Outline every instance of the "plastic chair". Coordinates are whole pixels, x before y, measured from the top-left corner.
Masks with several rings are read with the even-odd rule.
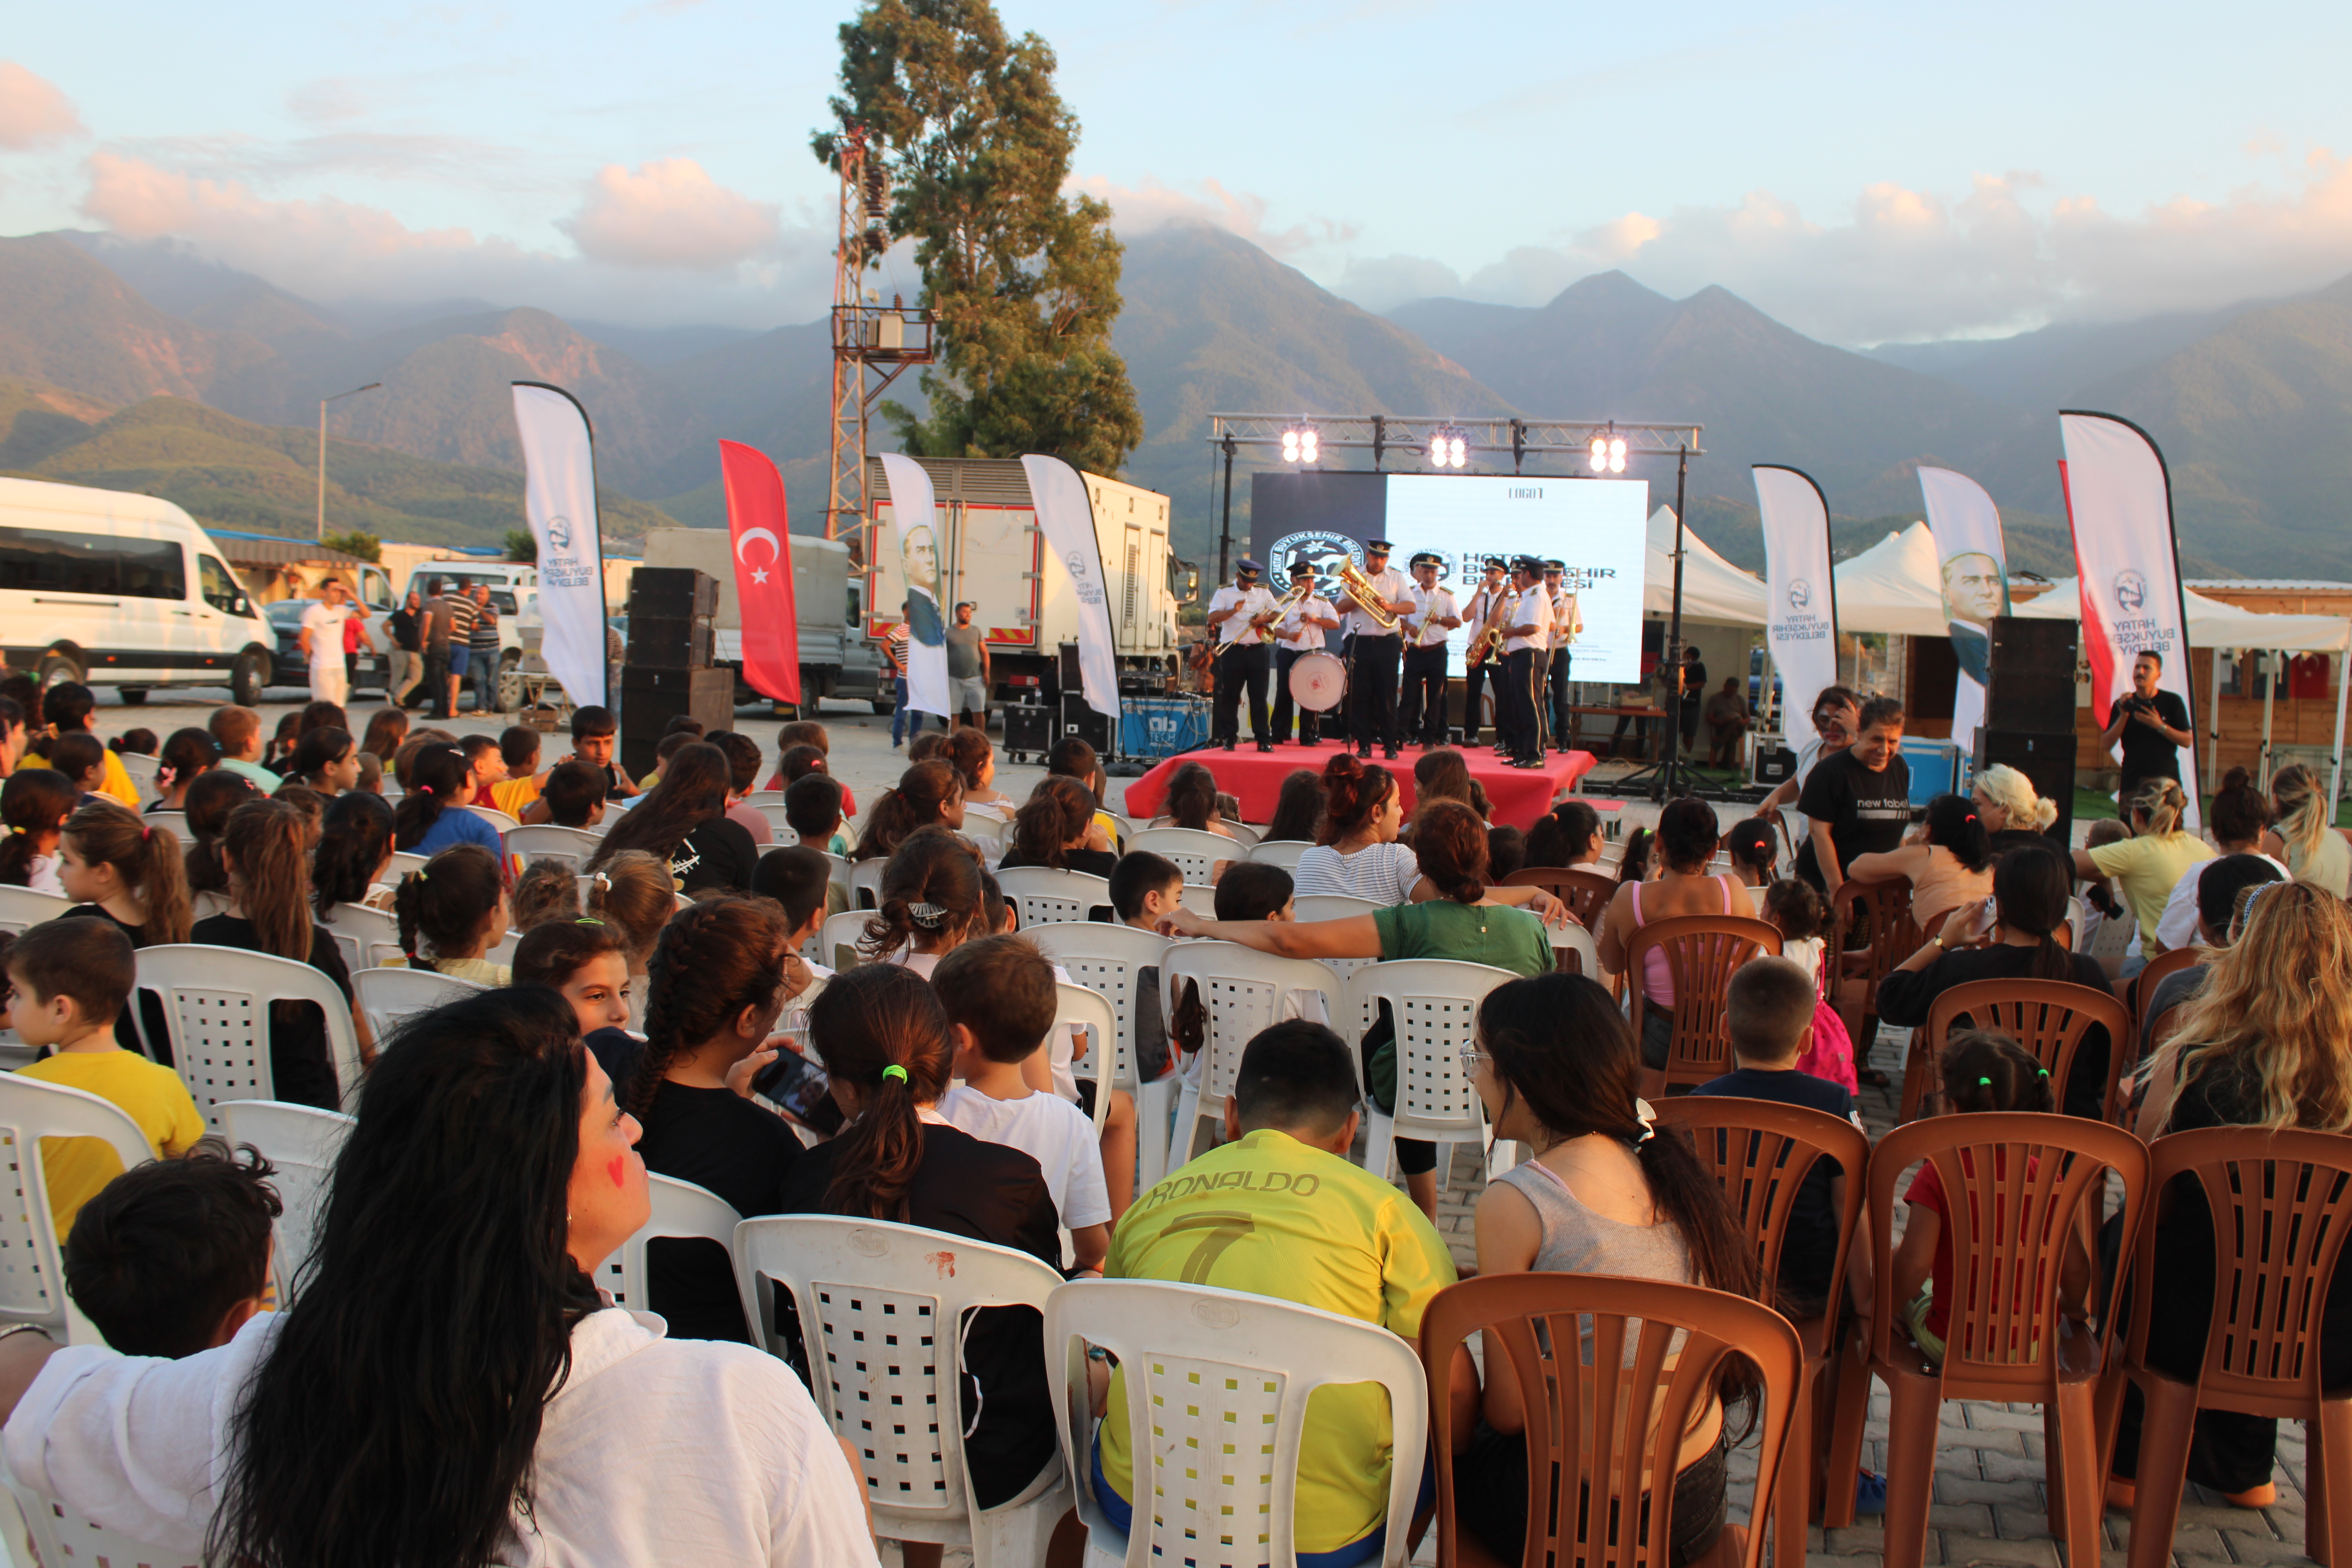
[[[166,812],[145,813],[142,819],[149,826],[170,829],[180,841],[184,848],[194,843],[194,836],[188,825],[185,812]]]
[[[106,1528],[9,1477],[6,1483],[22,1518],[38,1563],[55,1568],[68,1568],[84,1563],[124,1568],[205,1568],[201,1553],[154,1546]]]
[[[1254,861],[1278,866],[1288,870],[1295,870],[1299,857],[1313,845],[1308,841],[1284,839],[1280,840],[1264,840],[1250,848],[1246,858]]]
[[[1566,905],[1574,920],[1590,931],[1597,930],[1599,921],[1620,885],[1614,878],[1585,868],[1526,868],[1504,879],[1501,885],[1512,887],[1533,886],[1550,892]]]
[[[2136,1237],[2148,1188],[2148,1148],[2128,1131],[2085,1119],[2044,1113],[1986,1112],[1912,1121],[1885,1134],[1870,1161],[1868,1210],[1875,1279],[1868,1373],[1889,1387],[1885,1558],[1887,1568],[1919,1568],[1925,1556],[1941,1403],[1955,1398],[2043,1405],[2050,1532],[2069,1544],[2068,1562],[2087,1563],[2100,1550],[2104,1482],[2094,1408],[2105,1347],[2101,1337],[2063,1319],[2058,1308],[2063,1258],[2098,1220],[2109,1171],[2122,1177],[2121,1233],[2128,1246]],[[1935,1163],[1948,1198],[1944,1226],[1952,1246],[1950,1320],[1940,1369],[1915,1345],[1893,1300],[1894,1212],[1898,1178],[1923,1159]]]
[[[821,927],[819,940],[820,951],[832,956],[824,960],[825,965],[837,971],[854,967],[866,961],[856,950],[856,945],[864,940],[867,925],[875,916],[875,910],[851,909],[827,917]]]
[[[1159,964],[1171,941],[1153,932],[1100,921],[1063,921],[1042,924],[1025,933],[1034,945],[1069,973],[1073,981],[1106,998],[1118,1022],[1109,1078],[1113,1087],[1126,1089],[1137,1102],[1139,1190],[1147,1190],[1166,1173],[1168,1131],[1180,1088],[1173,1076],[1164,1076],[1147,1084],[1139,1081],[1135,1026],[1139,1008],[1160,1006],[1158,990],[1146,994],[1140,990],[1139,970]]]
[[[545,858],[569,865],[576,874],[583,872],[602,845],[601,836],[581,829],[546,824],[520,825],[506,831],[502,844],[507,854],[527,862]]]
[[[502,836],[523,825],[517,818],[496,807],[478,805],[470,805],[464,808],[485,820]]]
[[[1111,1003],[1106,996],[1082,984],[1056,981],[1057,1002],[1053,1030],[1077,1029],[1084,1033],[1086,1050],[1075,1056],[1073,1076],[1096,1080],[1097,1087],[1091,1121],[1098,1142],[1110,1107],[1110,1095],[1103,1081],[1108,1076],[1110,1089],[1129,1087],[1119,1081],[1120,1026]],[[1106,1060],[1113,1064],[1108,1075],[1102,1067]]]
[[[2119,1069],[2128,1068],[2132,1048],[2129,1016],[2124,1005],[2105,992],[2069,982],[1986,979],[1950,987],[1934,999],[1925,1028],[1915,1031],[1904,1079],[1898,1121],[1915,1120],[1936,1062],[1959,1018],[1968,1017],[1978,1027],[1997,1028],[2011,1036],[2050,1072],[2053,1097],[2062,1102],[2074,1057],[2085,1035],[2094,1026],[2104,1026],[2108,1033],[2110,1059],[2104,1120],[2114,1121],[2120,1088]]]
[[[1020,1306],[1044,1310],[1061,1279],[1059,1273],[1028,1254],[920,1227],[830,1216],[748,1218],[736,1227],[733,1250],[740,1289],[756,1343],[781,1356],[787,1352],[772,1281],[791,1290],[809,1358],[811,1392],[834,1430],[857,1450],[877,1537],[966,1546],[977,1568],[1030,1568],[1042,1560],[1054,1526],[1071,1503],[1067,1482],[1050,1464],[1014,1500],[982,1513],[972,1500],[962,1434],[961,1322],[974,1308]]]
[[[386,966],[357,971],[352,976],[357,998],[380,1049],[394,1043],[397,1030],[409,1017],[488,987],[458,977],[405,966]]]
[[[785,804],[786,790],[763,789],[751,792],[743,797],[743,804],[757,807],[771,806],[780,806]]]
[[[136,952],[137,992],[159,994],[173,1062],[211,1131],[221,1131],[220,1106],[240,1100],[275,1100],[271,1070],[269,1004],[280,1001],[310,1003],[323,1014],[330,1054],[342,1097],[349,1097],[358,1086],[361,1066],[351,1001],[324,973],[307,963],[243,949],[190,943],[152,945]],[[149,1010],[134,1005],[130,1011],[144,1053],[157,1059],[157,1043],[147,1037]]]
[[[1865,880],[1848,879],[1832,900],[1832,933],[1823,961],[1832,964],[1829,997],[1848,1030],[1858,1063],[1866,1056],[1875,1033],[1877,990],[1885,974],[1917,949],[1926,939],[1910,910],[1911,883],[1906,877]],[[1849,942],[1856,931],[1867,936],[1867,944],[1854,949]]]
[[[984,811],[968,808],[965,813],[963,825],[960,831],[963,837],[981,847],[992,860],[1000,858],[1010,837],[1011,823]]]
[[[241,1100],[222,1107],[225,1133],[231,1145],[253,1144],[277,1169],[271,1181],[284,1209],[277,1223],[271,1267],[279,1310],[294,1301],[301,1273],[311,1256],[325,1212],[330,1174],[354,1120],[341,1113],[273,1100]]]
[[[1197,941],[1171,944],[1160,965],[1161,1006],[1172,1017],[1178,982],[1193,982],[1207,1016],[1201,1055],[1181,1093],[1165,1169],[1172,1172],[1191,1160],[1200,1121],[1205,1116],[1221,1126],[1225,1099],[1234,1091],[1242,1052],[1248,1040],[1284,1017],[1292,993],[1309,992],[1321,995],[1328,1016],[1336,1021],[1345,1017],[1346,986],[1330,967],[1316,961],[1281,958],[1226,942]]]
[[[431,857],[412,852],[395,852],[392,855],[390,865],[385,874],[386,879],[395,885],[407,874],[425,869]]]
[[[1146,851],[1162,856],[1179,868],[1188,884],[1209,887],[1215,863],[1249,858],[1250,841],[1200,830],[1178,827],[1154,827],[1136,833],[1127,846],[1126,853]]]
[[[397,919],[389,912],[363,905],[345,902],[336,904],[321,922],[334,938],[348,972],[354,974],[363,969],[378,967],[403,956]]]
[[[598,1268],[594,1282],[611,1293],[615,1305],[649,1312],[647,1243],[655,1239],[708,1239],[728,1249],[731,1258],[735,1230],[741,1218],[729,1204],[698,1184],[649,1172],[650,1216],[647,1222]]]
[[[1528,1563],[1615,1564],[1622,1568],[1667,1568],[1675,1485],[1684,1433],[1715,1387],[1717,1372],[1727,1356],[1743,1355],[1759,1368],[1764,1394],[1749,1529],[1727,1523],[1703,1563],[1759,1568],[1765,1532],[1756,1528],[1775,1493],[1802,1380],[1803,1348],[1792,1325],[1768,1307],[1729,1293],[1669,1281],[1587,1274],[1537,1272],[1475,1278],[1440,1291],[1423,1312],[1421,1335],[1437,1456],[1437,1549],[1439,1563],[1462,1563],[1452,1465],[1453,1417],[1448,1393],[1454,1352],[1473,1332],[1488,1331],[1506,1355],[1486,1359],[1485,1379],[1516,1378],[1528,1419]],[[1646,1428],[1618,1413],[1650,1410]],[[1579,1325],[1589,1324],[1592,1352],[1582,1353]]]
[[[59,917],[74,907],[73,900],[18,886],[0,886],[0,930],[17,934],[32,926]]]
[[[2332,1565],[2352,1564],[2352,1391],[2322,1384],[2321,1331],[2352,1215],[2352,1136],[2227,1126],[2169,1134],[2150,1144],[2150,1190],[2162,1193],[2177,1177],[2196,1181],[2213,1216],[2217,1268],[2204,1363],[2189,1382],[2157,1370],[2146,1361],[2154,1296],[2171,1283],[2157,1271],[2157,1223],[2142,1226],[2133,1266],[2134,1287],[2124,1356],[2100,1392],[2100,1431],[2114,1433],[2126,1378],[2140,1386],[2145,1401],[2127,1561],[2130,1568],[2161,1568],[2170,1558],[2197,1410],[2217,1409],[2307,1424],[2305,1553]]]
[[[1687,1129],[1700,1161],[1717,1178],[1735,1218],[1758,1256],[1768,1289],[1779,1279],[1786,1229],[1793,1203],[1818,1160],[1834,1160],[1844,1179],[1835,1218],[1839,1230],[1822,1315],[1791,1321],[1804,1351],[1804,1386],[1792,1407],[1791,1445],[1774,1500],[1775,1563],[1799,1563],[1806,1552],[1806,1521],[1820,1502],[1834,1508],[1841,1500],[1826,1479],[1854,1475],[1859,1469],[1862,1426],[1869,1389],[1866,1374],[1840,1377],[1841,1320],[1851,1248],[1862,1207],[1870,1152],[1869,1140],[1852,1122],[1803,1107],[1727,1096],[1685,1096],[1655,1106],[1660,1121]],[[1824,1398],[1850,1415],[1851,1452],[1832,1445],[1824,1457],[1817,1442],[1816,1415]],[[1843,1488],[1842,1524],[1852,1521],[1853,1488]],[[1831,1431],[1847,1436],[1848,1423],[1832,1422]]]
[[[1022,931],[1049,922],[1087,921],[1094,910],[1111,908],[1108,879],[1071,870],[1024,867],[1000,870],[995,873],[1002,893],[1015,903]]]
[[[877,857],[852,862],[849,881],[851,909],[878,910],[883,876],[887,862],[887,858]]]
[[[1414,1347],[1375,1324],[1268,1297],[1202,1286],[1144,1280],[1077,1280],[1063,1286],[1045,1303],[1045,1361],[1060,1431],[1063,1458],[1088,1536],[1088,1566],[1190,1563],[1293,1568],[1297,1464],[1309,1396],[1325,1384],[1380,1384],[1388,1392],[1392,1456],[1381,1564],[1401,1568],[1412,1555],[1408,1539],[1430,1422],[1428,1388]],[[1131,1534],[1112,1525],[1093,1489],[1094,1423],[1089,1413],[1085,1345],[1103,1346],[1118,1361],[1137,1473]]]
[[[2070,896],[2067,901],[2067,913],[2062,934],[2053,933],[2071,951],[2081,950],[2084,928],[2086,917],[2084,906],[2080,896]]]
[[[789,824],[782,800],[771,802],[756,802],[747,799],[744,804],[751,805],[768,824],[772,840],[772,847],[791,847],[799,844],[798,832]]]
[[[1664,1090],[1693,1087],[1732,1070],[1727,1020],[1728,984],[1733,972],[1757,956],[1780,953],[1780,932],[1766,921],[1739,916],[1692,915],[1652,921],[1635,930],[1626,946],[1623,968],[1637,1035],[1648,1003],[1643,979],[1647,952],[1656,948],[1664,953],[1674,994],[1673,1038],[1664,1073]]]
[[[155,785],[161,765],[160,759],[152,755],[128,752],[118,752],[117,757],[142,803],[158,798],[162,793]]]
[[[39,1140],[47,1137],[96,1138],[108,1145],[124,1171],[151,1162],[154,1152],[135,1121],[118,1106],[98,1095],[9,1073],[0,1074],[0,1140],[6,1143],[5,1186],[0,1186],[0,1322],[39,1324],[64,1343],[102,1345],[106,1342],[72,1301],[64,1286],[61,1259],[62,1237],[56,1234],[45,1162],[38,1156]]]
[[[1580,922],[1572,919],[1560,925],[1547,924],[1547,933],[1554,949],[1555,962],[1559,968],[1605,983],[1595,939],[1591,931]],[[1576,962],[1572,969],[1569,960],[1571,955]]]
[[[1179,901],[1183,908],[1204,919],[1215,919],[1215,890],[1213,887],[1187,881],[1181,886]]]
[[[1377,963],[1360,969],[1348,980],[1350,1015],[1370,1018],[1386,1002],[1395,1032],[1395,1090],[1392,1114],[1368,1103],[1365,1169],[1384,1180],[1391,1177],[1396,1137],[1404,1136],[1444,1144],[1486,1142],[1487,1130],[1483,1107],[1461,1059],[1462,1047],[1474,1042],[1478,1005],[1491,990],[1516,978],[1509,970],[1465,962],[1412,959]],[[1497,1142],[1488,1166],[1489,1179],[1516,1163],[1516,1146]],[[1436,1173],[1441,1188],[1452,1161],[1441,1157]]]
[[[1369,915],[1386,906],[1375,900],[1340,894],[1298,895],[1293,900],[1295,917],[1302,922],[1348,918],[1358,915]]]
[[[2147,1010],[2158,984],[2169,975],[2197,964],[2202,956],[2202,948],[2193,944],[2167,951],[2149,961],[2142,970],[2124,985],[2123,999],[2129,1016],[2132,1038],[2128,1058],[2137,1060],[2138,1038],[2147,1018]]]

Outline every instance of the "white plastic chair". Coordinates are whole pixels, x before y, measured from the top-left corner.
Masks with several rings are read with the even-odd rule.
[[[1282,958],[1225,942],[1196,941],[1171,944],[1160,965],[1163,1015],[1173,1017],[1177,982],[1194,983],[1206,1013],[1203,1046],[1180,1097],[1165,1169],[1173,1172],[1191,1160],[1202,1119],[1222,1123],[1225,1100],[1234,1090],[1243,1049],[1253,1037],[1285,1018],[1293,993],[1318,993],[1330,1019],[1344,1017],[1346,985],[1329,966],[1316,961]]]
[[[5,1144],[5,1182],[0,1182],[0,1322],[39,1324],[63,1343],[103,1345],[104,1340],[73,1303],[65,1289],[61,1263],[62,1238],[56,1234],[45,1162],[37,1154],[42,1137],[93,1137],[108,1145],[124,1171],[152,1160],[153,1152],[136,1122],[118,1106],[96,1094],[7,1073],[0,1075],[0,1143]]]
[[[250,1143],[269,1160],[278,1173],[270,1179],[284,1208],[276,1224],[272,1267],[279,1310],[292,1303],[301,1271],[311,1255],[325,1211],[330,1173],[354,1121],[348,1115],[278,1101],[244,1100],[222,1107],[226,1137],[234,1145]]]
[[[1307,841],[1289,839],[1262,841],[1251,847],[1246,858],[1256,862],[1276,865],[1289,870],[1295,870],[1298,858],[1312,845]]]
[[[1016,905],[1022,931],[1050,922],[1087,921],[1093,910],[1111,907],[1108,879],[1066,869],[1024,867],[1000,870],[995,873],[1001,891]]]
[[[184,812],[163,811],[144,814],[142,820],[151,826],[168,829],[179,839],[184,848],[194,843],[194,836],[190,827]]]
[[[583,870],[602,845],[601,836],[585,830],[547,824],[518,825],[506,832],[503,842],[506,853],[527,862],[545,858],[569,865],[576,875]]]
[[[74,907],[73,900],[20,886],[0,886],[0,931],[20,933],[30,927],[59,917]]]
[[[1154,932],[1107,922],[1080,921],[1044,923],[1024,933],[1042,952],[1064,968],[1076,983],[1107,998],[1118,1026],[1109,1079],[1114,1087],[1126,1089],[1137,1102],[1139,1190],[1148,1189],[1166,1173],[1168,1132],[1180,1085],[1168,1075],[1146,1084],[1138,1081],[1136,1020],[1140,1008],[1158,1008],[1161,1002],[1156,986],[1149,994],[1140,990],[1139,971],[1160,963],[1170,940]]]
[[[1215,863],[1248,858],[1250,841],[1200,830],[1177,827],[1154,827],[1136,833],[1127,847],[1127,853],[1148,852],[1162,856],[1179,868],[1188,884],[1209,886]]]
[[[836,1217],[803,1215],[749,1218],[735,1228],[737,1279],[755,1342],[780,1356],[785,1352],[771,1281],[792,1291],[810,1363],[812,1393],[834,1430],[857,1450],[877,1537],[967,1547],[976,1568],[1029,1568],[1044,1560],[1047,1541],[1072,1497],[1060,1467],[1048,1464],[1015,1500],[982,1513],[973,1500],[961,1431],[963,1314],[983,1307],[1026,1306],[1044,1311],[1062,1276],[1031,1255],[920,1227]]]
[[[878,857],[851,863],[849,882],[851,908],[871,910],[879,908],[883,876],[887,863],[887,858]]]
[[[772,806],[782,806],[785,802],[786,792],[782,790],[755,790],[743,796],[743,803],[756,807]]]
[[[1045,1306],[1045,1358],[1065,1463],[1087,1535],[1087,1568],[1144,1568],[1155,1563],[1243,1563],[1294,1568],[1297,1466],[1309,1395],[1322,1385],[1377,1383],[1386,1389],[1390,1405],[1391,1470],[1381,1564],[1404,1565],[1428,1425],[1424,1374],[1415,1348],[1384,1329],[1350,1317],[1241,1291],[1147,1280],[1078,1280],[1056,1290]],[[1118,1362],[1135,1465],[1133,1532],[1118,1531],[1093,1491],[1093,1443],[1085,1345],[1103,1346]]]
[[[2072,951],[2079,952],[2083,950],[2085,908],[2080,896],[2070,896],[2067,900],[2066,916],[2072,937],[2070,947]]]
[[[483,819],[502,835],[523,826],[518,819],[507,813],[495,807],[478,805],[470,805],[464,808]]]
[[[413,1016],[488,987],[457,977],[405,966],[373,967],[355,972],[352,977],[357,999],[368,1020],[379,1049],[389,1047],[399,1026]]]
[[[978,845],[992,860],[1000,858],[1010,839],[1011,825],[1003,819],[983,811],[967,808],[961,832],[962,836]]]
[[[827,917],[821,929],[818,940],[823,963],[837,971],[856,966],[866,960],[856,950],[856,944],[864,939],[866,927],[877,911],[853,909]]]
[[[1352,1011],[1371,1017],[1381,1001],[1387,1003],[1395,1033],[1395,1103],[1392,1116],[1368,1103],[1365,1169],[1385,1180],[1391,1175],[1395,1138],[1402,1135],[1437,1143],[1486,1142],[1483,1107],[1459,1058],[1462,1047],[1473,1043],[1477,1005],[1491,990],[1516,978],[1511,972],[1492,966],[1453,961],[1416,959],[1380,963],[1360,970],[1351,979]],[[1498,1174],[1517,1162],[1498,1142],[1489,1174]],[[1437,1173],[1442,1187],[1449,1161],[1440,1158]]]
[[[647,1242],[656,1239],[709,1239],[729,1249],[731,1259],[734,1234],[741,1216],[723,1200],[698,1184],[649,1172],[650,1216],[647,1222],[597,1269],[595,1282],[612,1294],[615,1305],[650,1312],[646,1256]]]
[[[160,995],[173,1064],[211,1131],[222,1130],[219,1106],[236,1100],[276,1100],[271,1068],[269,1003],[279,1001],[310,1003],[323,1014],[330,1055],[342,1097],[358,1087],[361,1066],[351,1001],[323,973],[304,963],[243,949],[189,943],[152,945],[137,952],[137,991]],[[159,1060],[158,1042],[147,1038],[147,1008],[138,1005],[130,1009],[143,1051]]]
[[[396,918],[389,912],[363,905],[344,902],[332,906],[328,918],[320,921],[334,938],[348,971],[354,974],[366,968],[379,967],[403,955]]]
[[[1373,913],[1385,906],[1375,900],[1347,895],[1298,895],[1294,900],[1294,915],[1301,922],[1339,919]]]
[[[772,801],[754,801],[747,798],[745,803],[760,813],[770,827],[772,842],[771,847],[791,847],[800,843],[798,832],[788,822],[782,798]]]
[[[7,1488],[23,1520],[38,1563],[68,1568],[83,1563],[145,1568],[205,1568],[201,1554],[154,1546],[106,1528],[8,1477]]]
[[[1264,827],[1232,819],[1222,819],[1236,842],[1244,849],[1254,849],[1263,837]]]
[[[391,863],[385,873],[386,879],[395,885],[408,874],[425,869],[429,863],[430,857],[423,854],[395,851],[391,858]]]
[[[1115,1009],[1107,996],[1082,984],[1057,981],[1056,1013],[1053,1030],[1076,1029],[1083,1034],[1085,1052],[1074,1053],[1073,1076],[1096,1081],[1097,1086],[1092,1120],[1097,1142],[1102,1134],[1109,1104],[1111,1089],[1130,1088],[1119,1080],[1120,1027]],[[1107,1075],[1103,1068],[1107,1060],[1112,1065]]]
[[[127,752],[117,752],[117,757],[136,791],[142,804],[159,797],[162,792],[155,785],[161,764],[160,759],[154,756]]]
[[[1181,906],[1196,915],[1205,919],[1215,919],[1215,889],[1211,886],[1192,883],[1188,881],[1181,885],[1179,900]]]
[[[194,892],[191,896],[192,921],[208,919],[215,915],[232,912],[232,903],[225,892],[207,889]]]
[[[1606,984],[1601,968],[1596,940],[1591,931],[1579,921],[1571,918],[1557,925],[1547,924],[1547,933],[1553,947],[1556,965],[1562,949],[1577,954],[1581,976]]]

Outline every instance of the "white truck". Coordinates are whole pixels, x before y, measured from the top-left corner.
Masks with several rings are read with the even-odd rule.
[[[790,540],[803,700],[812,702],[822,696],[868,700],[876,712],[889,712],[894,700],[882,679],[883,662],[877,648],[862,635],[864,580],[850,572],[847,546],[818,537],[795,533]],[[726,529],[677,527],[650,531],[646,537],[644,568],[698,568],[719,580],[719,604],[714,621],[714,664],[735,671],[738,704],[763,700],[745,683],[741,671],[741,621],[730,536]]]
[[[1016,459],[920,458],[934,489],[935,514],[927,560],[919,532],[912,552],[904,551],[879,458],[866,463],[867,505],[880,546],[872,552],[866,635],[878,638],[896,620],[907,595],[907,560],[919,575],[931,571],[935,597],[951,623],[954,605],[971,601],[990,654],[992,699],[1007,700],[1028,687],[1058,688],[1056,662],[1059,647],[1078,640],[1078,603],[1066,569],[1045,550],[1022,463]],[[1120,670],[1173,675],[1178,665],[1177,609],[1198,595],[1199,569],[1172,553],[1168,497],[1104,476],[1082,472],[1093,512]]]

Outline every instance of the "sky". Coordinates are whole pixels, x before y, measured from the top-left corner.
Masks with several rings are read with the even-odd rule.
[[[1613,267],[1675,298],[1719,284],[1817,339],[1846,345],[2007,335],[2055,321],[2116,320],[2307,291],[2352,271],[2352,97],[2341,86],[2352,7],[2303,3],[2237,8],[1986,1],[1966,7],[1687,4],[1676,8],[1370,0],[1006,0],[1001,14],[1055,49],[1060,91],[1083,128],[1070,184],[1109,202],[1126,234],[1180,220],[1220,223],[1370,310],[1434,294],[1539,306],[1578,278]],[[0,39],[0,235],[78,227],[176,245],[319,300],[477,299],[641,327],[711,323],[761,329],[815,318],[829,302],[835,189],[807,140],[826,120],[847,0],[582,0],[337,6],[249,0],[172,7],[24,6]],[[877,286],[913,295],[920,279],[903,251]]]

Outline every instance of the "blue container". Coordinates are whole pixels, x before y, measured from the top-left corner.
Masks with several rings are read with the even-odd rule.
[[[1195,700],[1179,697],[1129,697],[1121,699],[1121,750],[1124,755],[1157,761],[1203,745],[1208,738],[1208,716],[1205,705]]]
[[[1957,742],[1927,737],[1906,737],[1900,742],[1901,753],[1910,771],[1910,803],[1915,806],[1924,806],[1938,795],[1960,793],[1962,752]]]

